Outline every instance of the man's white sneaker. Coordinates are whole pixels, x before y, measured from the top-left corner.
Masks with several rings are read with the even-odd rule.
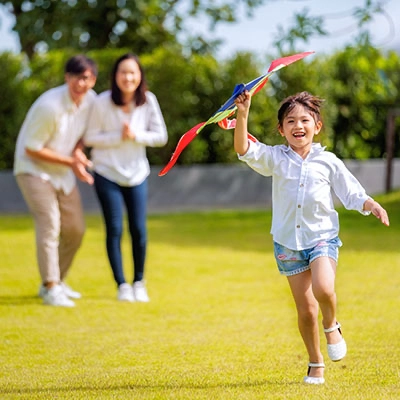
[[[42,284],[41,284],[39,288],[38,296],[43,299],[47,291],[46,287]]]
[[[73,290],[73,289],[63,282],[61,282],[60,285],[64,292],[67,297],[74,299],[79,299],[82,297],[80,293]],[[39,289],[38,296],[41,298],[43,298],[47,291],[46,287],[42,284],[41,284]]]
[[[75,303],[66,296],[61,286],[60,285],[56,285],[49,289],[46,289],[46,293],[43,296],[43,303],[47,305],[65,307],[74,307]]]
[[[76,291],[75,291],[69,286],[66,283],[62,282],[60,284],[66,296],[73,299],[79,299],[82,297],[80,293]]]
[[[118,286],[118,300],[121,301],[134,302],[135,300],[132,287],[128,283],[124,283]]]
[[[133,292],[135,300],[139,302],[148,302],[150,301],[145,285],[143,281],[135,281],[133,285]]]

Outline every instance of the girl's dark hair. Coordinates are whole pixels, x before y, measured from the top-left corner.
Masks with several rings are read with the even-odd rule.
[[[96,64],[93,60],[89,58],[84,55],[80,54],[73,57],[68,60],[65,65],[65,73],[73,75],[77,75],[81,74],[87,70],[91,70],[92,74],[96,77],[98,72]]]
[[[146,92],[148,89],[144,71],[142,66],[137,55],[131,53],[127,53],[118,58],[115,63],[113,67],[111,78],[111,96],[112,100],[116,105],[120,106],[125,104],[122,98],[122,94],[116,82],[116,76],[118,69],[120,63],[125,60],[130,59],[134,60],[138,65],[139,69],[141,73],[141,81],[135,93],[133,100],[136,106],[140,106],[146,103]]]
[[[320,109],[324,100],[318,97],[314,96],[309,93],[304,91],[288,97],[281,102],[281,105],[278,111],[278,126],[282,126],[285,118],[294,108],[296,105],[300,105],[304,107],[313,117],[315,122],[321,121]]]

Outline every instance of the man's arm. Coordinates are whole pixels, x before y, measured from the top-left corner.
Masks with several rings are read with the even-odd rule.
[[[66,156],[48,148],[43,148],[39,150],[33,150],[26,148],[25,150],[28,155],[32,158],[37,160],[44,161],[57,164],[64,165],[71,168],[78,179],[89,184],[93,184],[93,176],[85,169],[92,165],[90,160],[88,160],[81,147],[78,144],[71,156]]]

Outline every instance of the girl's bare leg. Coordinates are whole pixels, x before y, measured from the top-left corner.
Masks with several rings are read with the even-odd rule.
[[[336,263],[332,258],[323,256],[316,259],[310,264],[312,278],[312,288],[314,296],[318,302],[321,310],[322,318],[322,323],[324,328],[330,328],[336,324],[336,302],[337,304],[335,289]],[[332,344],[338,343],[343,338],[337,329],[333,331],[325,334],[327,339],[327,343]]]
[[[320,343],[318,317],[319,310],[318,303],[313,293],[311,271],[309,270],[298,274],[287,277],[296,306],[298,317],[298,326],[304,343],[309,356],[309,362],[318,363],[323,363],[323,356],[320,350]],[[309,376],[314,377],[323,377],[323,368],[312,367]]]

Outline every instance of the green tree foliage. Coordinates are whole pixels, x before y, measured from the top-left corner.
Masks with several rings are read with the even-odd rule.
[[[277,112],[280,102],[288,95],[305,90],[326,99],[323,111],[324,129],[317,139],[342,158],[377,158],[385,155],[386,116],[390,108],[395,108],[400,102],[400,56],[393,52],[384,54],[365,43],[361,43],[355,47],[349,47],[330,56],[312,55],[273,74],[265,87],[253,97],[248,130],[261,141],[271,145],[284,142],[277,130]],[[147,150],[151,164],[163,165],[168,161],[180,137],[193,126],[208,119],[230,96],[237,83],[246,83],[265,72],[274,57],[269,56],[262,61],[258,60],[250,53],[239,53],[222,62],[210,55],[198,55],[186,56],[182,51],[165,47],[140,57],[144,67],[150,90],[154,92],[159,100],[168,127],[169,141],[166,147]],[[46,90],[64,82],[64,62],[75,52],[71,49],[64,49],[36,55],[29,61],[21,55],[6,53],[0,54],[0,84],[2,88],[0,107],[0,169],[12,168],[16,137],[26,112],[37,97]],[[233,132],[224,130],[213,124],[205,127],[179,158],[178,164],[213,163],[229,163],[238,160],[232,146]],[[110,73],[116,58],[130,49],[92,50],[87,54],[96,60],[100,71],[95,89],[98,93],[110,88]],[[396,146],[396,155],[400,156],[400,147]]]
[[[377,50],[368,46],[355,49],[350,47],[333,56],[331,62],[335,66],[332,77],[332,89],[331,94],[332,100],[335,104],[337,113],[334,128],[335,132],[333,146],[334,150],[346,158],[375,158],[384,156],[385,146],[386,119],[388,110],[400,101],[399,94],[399,80],[388,66],[387,59],[393,59],[393,53],[386,58]],[[400,71],[400,64],[397,56],[397,71]]]
[[[194,34],[184,22],[187,17],[200,17],[212,28],[222,22],[235,22],[238,14],[243,7],[250,13],[256,7],[262,4],[266,0],[226,0],[222,2],[214,2],[210,0],[188,0],[184,2],[173,0],[28,0],[0,0],[17,19],[13,30],[19,34],[22,49],[30,58],[36,51],[45,50],[62,49],[68,47],[87,51],[93,49],[133,47],[138,54],[150,53],[161,45],[165,47],[178,43],[178,34],[186,39],[186,43],[196,52],[209,52],[219,41],[207,42],[199,35]]]
[[[324,109],[324,135],[325,143],[328,147],[342,158],[352,158],[359,159],[385,157],[386,121],[389,110],[396,107],[400,103],[399,78],[397,73],[400,69],[400,58],[394,51],[384,54],[367,43],[361,44],[354,47],[350,46],[326,58],[316,57],[313,63],[313,78],[309,84],[316,88],[312,91],[327,100]]]
[[[25,76],[27,72],[24,58],[20,55],[17,55],[7,52],[0,54],[0,152],[0,170],[8,168],[13,165],[13,160],[15,144],[19,129],[25,115],[25,113],[31,99],[26,84]]]
[[[307,9],[295,16],[295,26],[280,30],[276,43],[277,55],[273,57],[269,54],[261,62],[251,53],[238,53],[225,60],[218,60],[212,51],[219,41],[210,42],[188,29],[187,20],[192,17],[204,19],[211,29],[221,22],[234,22],[243,9],[250,13],[268,0],[224,0],[220,2],[208,0],[37,0],[0,0],[16,17],[15,31],[19,34],[23,52],[19,57],[8,53],[0,54],[0,83],[2,87],[0,109],[0,168],[11,168],[16,137],[25,114],[32,103],[45,90],[63,83],[65,61],[73,54],[82,51],[93,57],[99,65],[99,75],[95,90],[100,92],[109,88],[111,67],[118,56],[133,49],[140,56],[145,69],[150,88],[158,97],[169,130],[169,144],[162,149],[148,149],[149,157],[152,164],[166,164],[182,134],[199,122],[207,120],[231,94],[235,84],[248,82],[267,70],[272,59],[300,51],[297,44],[306,42],[314,35],[327,35],[323,18],[310,15]],[[323,111],[324,128],[319,140],[341,158],[358,158],[381,157],[385,155],[385,139],[386,117],[389,110],[400,104],[400,65],[399,56],[393,52],[384,54],[371,45],[368,33],[360,32],[357,43],[329,56],[316,55],[296,63],[272,76],[263,91],[253,97],[250,118],[250,131],[260,140],[268,144],[283,143],[276,129],[276,116],[280,101],[287,96],[299,91],[307,90],[327,100]],[[232,132],[222,130],[216,125],[206,126],[179,158],[180,164],[233,162],[237,158],[232,149]],[[353,15],[361,29],[376,13],[385,13],[379,1],[365,0],[365,6],[353,8]],[[39,49],[51,49],[43,53]]]

